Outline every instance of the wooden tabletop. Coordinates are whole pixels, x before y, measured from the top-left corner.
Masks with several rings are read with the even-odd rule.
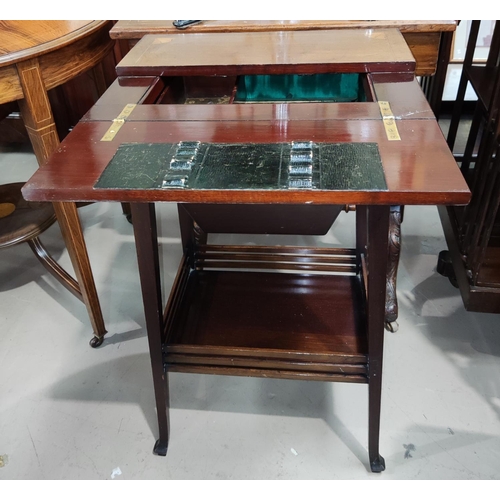
[[[117,67],[118,76],[159,75],[165,76],[263,74],[348,72],[373,72],[412,73],[415,69],[415,61],[400,32],[396,29],[386,30],[325,30],[309,32],[304,31],[231,33],[220,34],[208,33],[177,33],[166,35],[147,35],[121,60]]]
[[[186,105],[151,105],[137,106],[120,129],[115,139],[108,142],[101,140],[109,128],[112,118],[80,122],[43,167],[39,169],[23,189],[23,195],[29,200],[102,201],[107,200],[131,202],[169,201],[227,203],[306,203],[329,204],[388,204],[392,205],[429,204],[465,204],[469,201],[470,193],[464,180],[435,120],[419,117],[417,113],[409,113],[397,121],[401,141],[388,141],[381,114],[373,112],[374,103],[356,103],[368,105],[365,114],[350,108],[350,104],[298,103],[278,104]],[[298,141],[311,140],[318,142],[376,142],[378,146],[388,188],[388,191],[254,190],[240,190],[94,189],[95,184],[115,153],[120,143],[170,143],[180,141],[192,141],[234,143],[242,142],[263,143]]]
[[[60,85],[94,67],[109,53],[115,42],[109,38],[109,30],[112,25],[111,21],[0,21],[0,104],[6,103],[25,98],[27,89],[41,97],[31,98],[31,104],[38,106],[46,104],[43,94],[52,88]],[[36,74],[43,82],[43,86],[31,81],[24,90],[21,81],[26,75]],[[52,112],[38,112],[39,117],[46,116]],[[20,66],[29,65],[27,73]],[[34,65],[39,69],[33,70]]]
[[[108,22],[91,20],[81,21],[13,21],[0,21],[0,67],[8,65],[55,50],[86,36],[99,29]]]
[[[452,31],[456,29],[457,22],[450,20],[433,21],[429,20],[375,20],[369,21],[343,20],[301,20],[297,21],[289,20],[238,20],[207,20],[187,28],[184,32],[203,33],[217,33],[245,31],[289,31],[335,29],[354,29],[397,28],[402,32],[437,32]],[[173,20],[123,20],[117,22],[109,32],[112,39],[139,39],[148,34],[167,34],[179,32],[173,25]]]

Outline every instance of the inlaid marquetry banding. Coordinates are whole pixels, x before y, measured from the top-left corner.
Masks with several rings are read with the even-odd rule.
[[[42,81],[38,66],[32,66],[32,67],[21,70],[21,80],[23,83],[25,99],[29,102],[33,117],[37,124],[47,120],[52,120],[49,101]],[[32,100],[34,96],[43,100],[42,107]]]
[[[32,131],[38,133],[38,135],[46,135],[52,133],[55,129],[55,125],[56,124],[52,123],[51,124],[41,127],[36,128],[26,125],[26,128],[28,132]]]
[[[37,155],[38,161],[45,161],[58,146],[60,141],[54,124],[52,124],[40,129],[34,129],[28,126],[26,128]]]
[[[44,151],[47,159],[51,154],[59,143],[59,139],[54,125],[51,125],[51,129],[41,135],[41,139],[43,144]]]

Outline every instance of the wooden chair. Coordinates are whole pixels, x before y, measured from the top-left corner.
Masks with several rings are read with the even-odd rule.
[[[38,237],[57,221],[52,204],[25,201],[20,192],[24,182],[0,185],[0,249],[9,247],[26,242],[43,265],[60,283],[83,302],[82,294],[76,280],[67,273],[50,255]]]

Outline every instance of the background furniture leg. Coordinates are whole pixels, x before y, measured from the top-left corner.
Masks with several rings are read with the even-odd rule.
[[[59,202],[53,204],[57,219],[73,266],[83,299],[87,309],[95,336],[90,342],[91,347],[97,347],[102,344],[106,332],[99,301],[92,273],[78,213],[75,203]]]
[[[38,237],[35,237],[27,242],[37,258],[48,271],[53,275],[72,293],[78,298],[83,301],[83,297],[81,293],[79,285],[74,278],[69,275],[49,254]]]
[[[49,100],[41,74],[41,70],[37,58],[20,62],[18,62],[17,69],[25,98],[18,101],[19,107],[39,165],[43,164],[52,152],[56,150],[60,143]]]
[[[35,58],[30,60],[19,62],[17,66],[20,81],[23,89],[24,99],[19,101],[19,106],[38,162],[41,166],[60,144],[50,104],[42,77],[38,60]],[[90,342],[90,346],[95,347],[101,345],[106,331],[92,273],[79,217],[74,203],[54,203],[54,208],[75,272],[83,301],[87,308],[95,337]]]

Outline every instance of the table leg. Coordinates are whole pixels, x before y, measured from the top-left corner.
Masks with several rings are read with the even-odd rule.
[[[367,231],[368,227],[368,210],[367,206],[361,205],[356,207],[356,250],[358,261],[358,266],[361,270],[361,255],[366,255],[366,251],[368,240],[368,235]]]
[[[368,211],[367,265],[368,269],[367,292],[368,367],[369,391],[369,430],[368,443],[370,467],[373,472],[380,472],[385,470],[385,462],[379,451],[380,414],[381,408],[382,368],[384,333],[386,286],[388,243],[388,238],[390,210],[389,206],[369,206]]]
[[[431,108],[434,113],[437,121],[439,120],[447,71],[449,65],[454,32],[451,31],[447,32],[442,32],[441,35],[438,57],[435,74],[430,77],[430,89],[426,92],[426,96]]]
[[[24,95],[24,99],[19,101],[19,105],[24,123],[31,141],[39,165],[43,164],[52,152],[56,150],[60,143],[49,100],[41,74],[41,70],[37,59],[32,59],[18,63],[17,68]]]
[[[132,203],[131,207],[138,262],[148,338],[159,427],[159,438],[156,442],[154,452],[159,455],[165,456],[167,451],[169,435],[169,407],[168,374],[164,367],[162,350],[163,322],[163,305],[161,293],[160,270],[159,262],[155,208],[154,204]]]
[[[52,152],[56,150],[60,143],[50,104],[37,59],[32,59],[18,63],[17,68],[20,81],[23,89],[24,99],[19,101],[20,109],[39,165],[43,165]],[[83,301],[86,306],[94,332],[95,337],[89,342],[93,348],[100,345],[106,332],[98,297],[84,239],[75,203],[53,203],[54,207],[64,240],[71,259],[80,289]]]
[[[385,328],[389,331],[395,332],[398,328],[397,320],[398,316],[398,304],[396,290],[397,274],[400,256],[400,240],[402,216],[404,207],[398,206],[392,206],[390,210],[390,219],[388,235],[389,250],[388,251],[388,263],[386,281],[385,320]],[[367,207],[359,205],[356,209],[356,243],[358,259],[360,255],[365,254],[367,242]],[[357,266],[361,266],[360,260]]]
[[[206,245],[208,236],[185,209],[182,203],[178,203],[178,212],[181,235],[182,246],[184,253],[192,254],[199,245]]]
[[[95,336],[90,342],[91,347],[97,347],[102,344],[104,336],[106,332],[99,301],[88,256],[78,212],[75,203],[67,203],[59,202],[53,204],[56,215],[77,279],[84,303],[87,309]]]

